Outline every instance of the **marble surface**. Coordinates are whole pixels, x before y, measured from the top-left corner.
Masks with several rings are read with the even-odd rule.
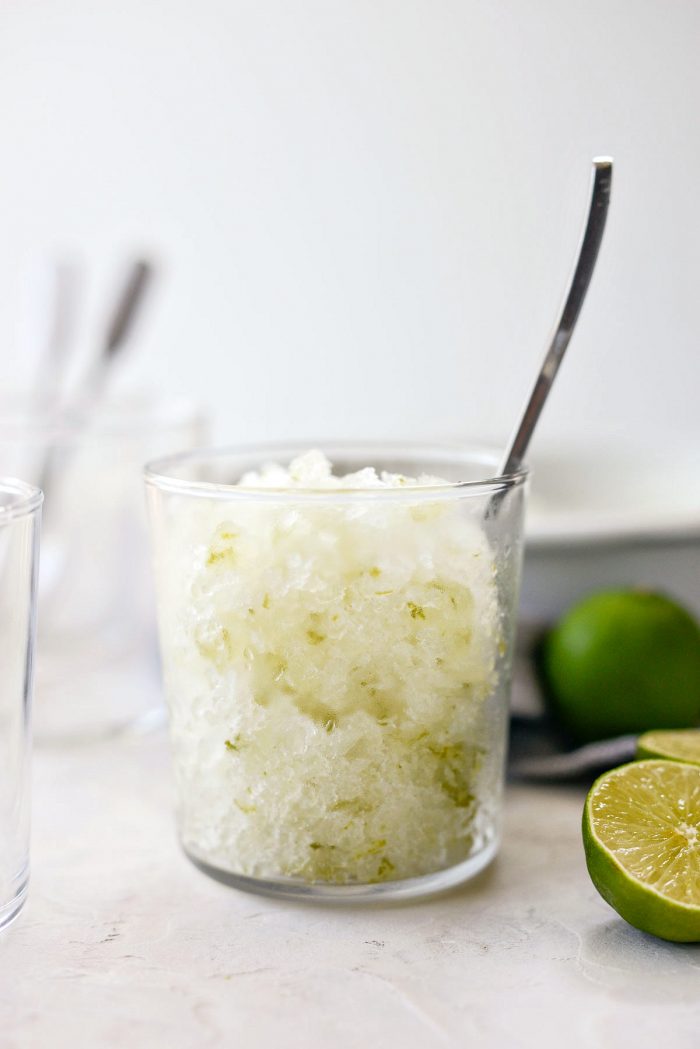
[[[696,1049],[700,1041],[700,946],[668,945],[629,928],[597,895],[586,873],[580,839],[581,788],[512,786],[508,790],[505,842],[498,860],[473,883],[449,895],[417,904],[341,909],[274,901],[236,892],[201,875],[179,852],[173,826],[166,737],[159,732],[144,737],[62,748],[38,748],[35,757],[33,876],[29,900],[19,920],[0,937],[0,1046],[4,1049],[84,1046],[189,1049],[234,1045],[250,1049],[317,1049],[364,1046],[427,1049],[475,1045],[483,1049],[567,1047]]]

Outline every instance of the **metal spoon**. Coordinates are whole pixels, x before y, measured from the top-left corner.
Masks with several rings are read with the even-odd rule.
[[[33,395],[34,406],[44,412],[52,411],[60,400],[62,385],[73,348],[81,286],[81,273],[75,261],[64,258],[53,261],[44,258],[35,261],[27,272],[25,293],[27,318],[21,328],[28,328],[27,351],[38,359]]]
[[[139,258],[130,264],[125,283],[120,289],[109,317],[109,321],[98,353],[90,369],[81,382],[79,390],[71,399],[71,406],[80,410],[83,416],[83,427],[87,426],[90,416],[98,409],[107,384],[108,377],[114,363],[125,347],[137,316],[142,307],[149,284],[153,280],[154,270],[152,264]],[[45,499],[44,522],[53,511],[56,484],[58,484],[54,451],[50,446],[46,451],[39,473],[39,486],[43,490]],[[68,457],[64,455],[63,465],[64,469]]]
[[[154,278],[154,265],[143,259],[137,259],[130,263],[124,283],[119,286],[98,351],[87,373],[80,382],[78,391],[72,395],[68,407],[79,412],[81,431],[86,431],[102,405],[114,364],[123,353],[138,317],[141,313],[148,289]],[[47,535],[47,524],[55,526],[54,531],[61,531],[54,518],[60,511],[59,494],[76,448],[72,445],[63,449],[59,463],[56,449],[50,446],[44,452],[39,474],[39,485],[44,493],[44,528]],[[65,558],[57,554],[53,559],[51,572],[43,571],[41,583],[44,608],[49,608],[49,601],[60,598],[60,585],[66,574]]]
[[[562,781],[578,778],[610,768],[634,758],[636,751],[637,735],[624,735],[619,737],[597,741],[566,752],[535,754],[516,758],[509,764],[509,775],[514,778],[548,781]]]
[[[593,274],[605,228],[611,191],[613,162],[611,158],[594,158],[590,206],[576,264],[558,324],[529,398],[502,460],[501,474],[505,475],[517,469],[521,464],[545,402],[553,383],[576,324]],[[625,736],[588,745],[572,752],[525,756],[511,764],[511,774],[517,777],[539,779],[564,779],[584,775],[594,769],[611,766],[634,756],[634,737]],[[489,505],[489,514],[496,513],[502,493],[496,493]]]
[[[588,216],[575,267],[563,308],[550,345],[527,403],[502,460],[500,475],[508,475],[521,465],[534,430],[572,335],[592,277],[602,240],[610,200],[613,162],[611,158],[600,157],[593,160],[592,188]]]
[[[154,278],[154,267],[148,260],[138,259],[130,265],[124,285],[120,290],[110,316],[101,346],[90,370],[83,380],[76,400],[83,405],[93,406],[104,391],[109,373],[115,361],[121,354],[127,343],[138,314],[141,312],[148,288]]]

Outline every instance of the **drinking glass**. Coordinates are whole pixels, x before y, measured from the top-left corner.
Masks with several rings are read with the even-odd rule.
[[[474,875],[492,859],[499,845],[508,701],[521,560],[526,470],[497,478],[496,455],[446,446],[331,444],[324,448],[338,475],[361,470],[342,483],[328,477],[325,457],[293,447],[232,449],[172,457],[150,464],[146,477],[154,547],[160,639],[177,791],[179,831],[186,854],[205,872],[242,889],[285,896],[343,899],[414,896],[446,888]],[[384,485],[370,466],[393,475]]]
[[[26,896],[29,872],[30,772],[30,718],[35,620],[35,592],[42,493],[36,488],[16,480],[0,479],[0,666],[3,670],[0,674],[0,929],[12,921],[22,908]]]
[[[149,564],[146,517],[141,477],[144,462],[156,455],[196,446],[203,440],[204,424],[200,410],[187,400],[138,394],[82,408],[48,409],[20,399],[0,402],[0,471],[32,479],[44,492],[42,567],[39,583],[39,621],[34,735],[38,743],[94,739],[159,720],[161,708],[155,696],[156,667],[155,612]]]

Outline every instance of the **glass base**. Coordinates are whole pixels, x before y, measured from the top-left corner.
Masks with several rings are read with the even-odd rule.
[[[5,904],[0,905],[0,931],[10,925],[17,917],[21,911],[26,900],[28,887],[28,880],[26,880],[15,897]]]
[[[184,853],[198,869],[223,884],[246,892],[269,897],[328,904],[360,904],[386,902],[423,898],[447,891],[478,875],[494,858],[500,846],[500,837],[494,837],[478,852],[459,864],[430,874],[391,882],[337,885],[282,878],[276,879],[262,879],[235,874],[213,866],[202,860],[183,846]]]

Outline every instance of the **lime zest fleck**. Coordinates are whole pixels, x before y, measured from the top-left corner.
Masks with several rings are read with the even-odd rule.
[[[385,839],[377,839],[370,844],[370,845],[367,849],[355,854],[353,858],[356,861],[364,859],[378,854],[384,849],[387,843]]]
[[[416,735],[407,739],[408,744],[415,744],[422,741],[429,736],[428,730],[422,730]]]
[[[209,566],[219,563],[226,563],[232,565],[236,564],[236,555],[232,545],[224,546],[215,545],[210,549],[206,564]]]
[[[252,805],[247,805],[238,801],[237,799],[234,799],[234,803],[239,810],[244,814],[248,815],[253,814],[257,811],[256,806]]]
[[[377,872],[377,879],[385,879],[390,874],[394,872],[395,868],[394,864],[389,859],[387,856],[383,856],[379,864]]]
[[[428,750],[437,758],[439,763],[438,776],[441,789],[457,808],[470,808],[476,801],[468,766],[469,756],[463,743],[440,745],[432,744],[428,745]],[[472,764],[476,767],[477,759],[475,754]]]

